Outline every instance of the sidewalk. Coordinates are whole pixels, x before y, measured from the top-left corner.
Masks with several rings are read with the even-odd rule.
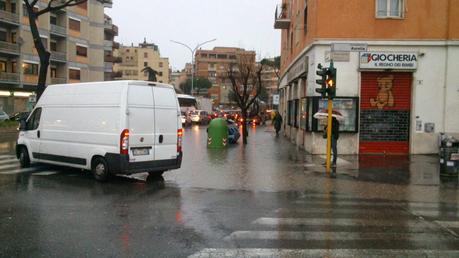
[[[434,186],[446,183],[457,182],[457,177],[449,178],[440,178],[440,164],[438,155],[391,155],[387,156],[381,155],[341,155],[338,159],[336,168],[333,168],[333,172],[338,176],[345,176],[362,181],[367,181],[399,185],[417,185]],[[325,155],[307,155],[304,167],[305,171],[313,172],[325,172],[325,167],[323,164],[326,159]]]

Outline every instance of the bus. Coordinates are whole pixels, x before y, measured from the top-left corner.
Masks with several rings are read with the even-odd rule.
[[[193,111],[197,109],[197,102],[196,98],[190,95],[182,94],[177,94],[177,96],[179,103],[181,112],[189,112]]]

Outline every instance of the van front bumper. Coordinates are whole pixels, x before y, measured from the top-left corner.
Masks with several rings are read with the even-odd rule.
[[[113,174],[126,174],[126,175],[145,172],[161,172],[163,171],[177,169],[181,167],[182,159],[182,152],[180,152],[178,156],[174,159],[153,161],[137,162],[129,162],[129,155],[109,153],[105,154],[105,160],[107,161],[110,173]]]

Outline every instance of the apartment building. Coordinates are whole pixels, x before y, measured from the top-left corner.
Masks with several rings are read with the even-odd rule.
[[[268,94],[268,101],[267,103],[270,108],[274,107],[273,106],[273,95],[276,95],[278,92],[278,84],[279,80],[278,75],[274,67],[264,65],[263,69],[261,76],[262,75],[261,79],[263,87],[265,87],[266,90]],[[275,61],[272,58],[271,61]]]
[[[213,86],[208,92],[209,97],[213,99],[214,103],[218,105],[230,104],[228,96],[231,86],[230,82],[224,78],[230,64],[233,63],[237,63],[238,58],[242,56],[248,57],[255,65],[255,59],[256,55],[254,51],[247,51],[241,48],[227,47],[216,47],[211,50],[197,50],[195,54],[195,68],[196,66],[195,76],[207,78],[211,81]]]
[[[325,141],[322,137],[323,124],[312,117],[316,111],[326,107],[326,102],[315,92],[318,64],[328,67],[332,59],[337,70],[337,97],[334,101],[335,110],[341,112],[345,118],[340,127],[341,132],[337,151],[342,154],[421,154],[438,153],[438,139],[440,132],[459,136],[459,83],[459,2],[447,0],[425,0],[421,1],[401,0],[349,0],[345,1],[327,0],[285,0],[276,8],[274,28],[282,30],[281,50],[280,112],[285,116],[284,134],[295,144],[314,154],[325,153]]]
[[[114,51],[119,48],[120,44],[114,40],[117,35],[118,37],[118,27],[113,24],[112,18],[107,15],[104,15],[104,44],[103,42],[104,48],[104,81],[108,81],[112,80],[116,78],[117,74],[114,73],[113,67],[115,63],[121,62],[121,57],[114,57]]]
[[[112,0],[88,0],[87,2],[61,10],[48,13],[38,17],[38,27],[43,43],[51,53],[47,83],[54,84],[72,82],[103,81],[105,68],[104,61],[104,30],[105,26],[104,19],[104,8],[112,6]],[[27,110],[28,98],[35,90],[38,79],[39,58],[34,46],[26,10],[21,0],[0,0],[0,108],[9,113]],[[46,8],[48,1],[38,1],[38,9]]]
[[[114,70],[116,75],[116,79],[129,80],[148,80],[148,73],[141,71],[146,67],[150,67],[158,72],[157,81],[163,83],[169,83],[169,59],[160,56],[159,47],[155,44],[151,43],[147,43],[145,38],[144,43],[141,43],[137,46],[125,46],[121,45],[119,49],[115,52],[115,56],[120,58],[120,62],[114,65]]]

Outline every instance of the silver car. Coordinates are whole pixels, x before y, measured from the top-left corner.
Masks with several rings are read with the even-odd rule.
[[[3,111],[0,111],[0,121],[2,121],[9,120],[9,116]]]

